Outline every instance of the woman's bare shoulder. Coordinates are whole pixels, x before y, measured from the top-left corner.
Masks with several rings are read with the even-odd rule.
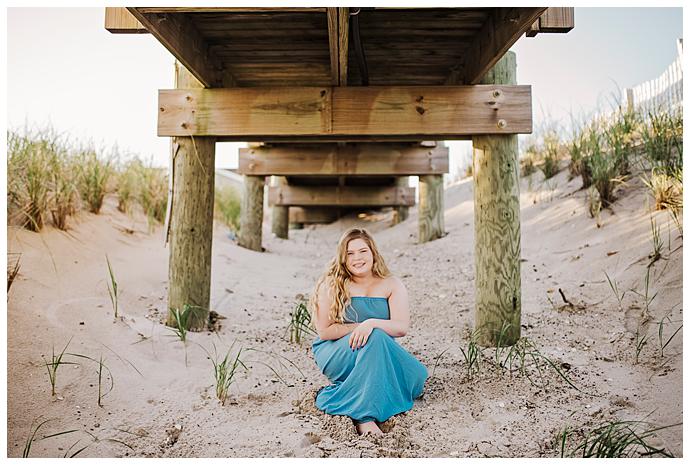
[[[328,299],[332,298],[333,294],[332,289],[332,278],[328,277],[321,283],[319,287],[317,297],[319,299]]]
[[[384,279],[384,283],[388,291],[392,293],[398,290],[404,290],[405,288],[404,284],[400,278],[394,275],[390,275]]]

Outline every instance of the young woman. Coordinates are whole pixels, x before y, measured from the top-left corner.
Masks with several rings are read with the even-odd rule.
[[[369,432],[375,435],[383,434],[378,425],[394,415],[411,409],[415,398],[421,395],[428,373],[426,367],[400,345],[394,338],[405,336],[409,327],[408,293],[400,279],[391,275],[370,234],[365,229],[353,228],[343,234],[338,243],[336,255],[325,272],[318,281],[309,306],[318,336],[311,345],[317,365],[333,384],[321,388],[316,397],[316,407],[329,414],[350,416],[353,420],[360,435]]]

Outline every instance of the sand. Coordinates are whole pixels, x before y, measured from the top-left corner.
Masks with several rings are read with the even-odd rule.
[[[649,306],[648,341],[635,364],[635,332],[646,301],[629,290],[642,291],[652,245],[648,193],[635,179],[618,192],[619,200],[601,215],[600,228],[588,214],[580,179],[568,180],[565,170],[548,183],[523,178],[521,189],[522,258],[522,333],[559,367],[580,390],[573,389],[551,369],[541,378],[499,372],[489,363],[495,352],[487,348],[481,371],[469,378],[460,348],[466,348],[474,310],[474,267],[472,179],[468,179],[446,188],[446,237],[426,244],[416,244],[417,214],[414,207],[408,220],[391,228],[391,212],[344,218],[336,223],[290,231],[290,240],[272,238],[268,221],[264,226],[264,254],[237,247],[220,223],[214,228],[211,308],[223,316],[219,332],[191,333],[185,346],[161,322],[166,312],[167,254],[160,225],[150,232],[142,215],[121,215],[110,196],[101,214],[79,213],[67,233],[49,227],[39,234],[8,227],[8,252],[21,252],[21,270],[8,296],[8,456],[20,457],[33,423],[49,418],[37,437],[70,430],[78,431],[33,442],[31,457],[68,456],[85,446],[79,457],[557,457],[561,452],[553,437],[566,426],[576,431],[572,445],[589,429],[607,420],[645,420],[660,426],[682,422],[682,329],[660,355],[657,322],[670,313],[664,334],[666,340],[682,322],[682,239],[665,210],[651,213],[661,227],[663,258],[650,267],[650,295],[657,293]],[[331,256],[340,233],[354,224],[369,227],[392,271],[403,279],[410,295],[412,328],[399,342],[427,366],[431,376],[413,409],[386,422],[384,438],[358,437],[349,418],[325,415],[314,407],[316,390],[328,383],[313,361],[309,339],[300,345],[287,341],[286,330],[297,294],[307,294]],[[239,370],[224,407],[215,396],[213,367],[207,352],[224,354],[234,341],[234,348],[257,349],[241,353],[250,371]],[[98,407],[98,364],[83,358],[65,357],[80,364],[59,367],[54,399],[42,357],[61,350],[71,338],[67,351],[98,359],[102,355],[115,383]],[[652,442],[682,456],[682,428],[663,429]],[[107,289],[106,253],[119,283],[119,319],[115,321]],[[604,271],[627,292],[620,307],[607,282]],[[573,305],[565,305],[558,288]]]

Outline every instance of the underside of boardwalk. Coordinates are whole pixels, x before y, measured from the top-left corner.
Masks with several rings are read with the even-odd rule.
[[[531,86],[517,85],[515,54],[506,52],[522,36],[569,31],[574,25],[573,8],[517,7],[497,8],[168,8],[106,8],[106,29],[114,33],[151,33],[176,59],[176,87],[159,91],[158,136],[172,137],[170,210],[168,215],[170,254],[170,310],[189,304],[201,310],[195,329],[204,328],[209,306],[215,143],[219,141],[253,142],[240,152],[238,172],[245,176],[239,245],[260,252],[266,180],[274,234],[288,239],[288,224],[330,221],[343,209],[353,207],[394,207],[396,221],[404,221],[419,194],[419,243],[444,237],[443,174],[448,172],[448,151],[442,140],[472,140],[474,151],[477,292],[476,325],[482,329],[482,344],[492,344],[501,332],[504,343],[513,343],[520,334],[520,238],[517,169],[517,133],[532,133]],[[409,176],[419,176],[419,193],[409,186]]]

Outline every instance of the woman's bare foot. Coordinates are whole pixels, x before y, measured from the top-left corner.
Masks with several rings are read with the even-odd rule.
[[[369,422],[361,423],[356,424],[357,432],[362,435],[368,432],[375,436],[383,436],[384,433],[382,431],[374,421]]]

